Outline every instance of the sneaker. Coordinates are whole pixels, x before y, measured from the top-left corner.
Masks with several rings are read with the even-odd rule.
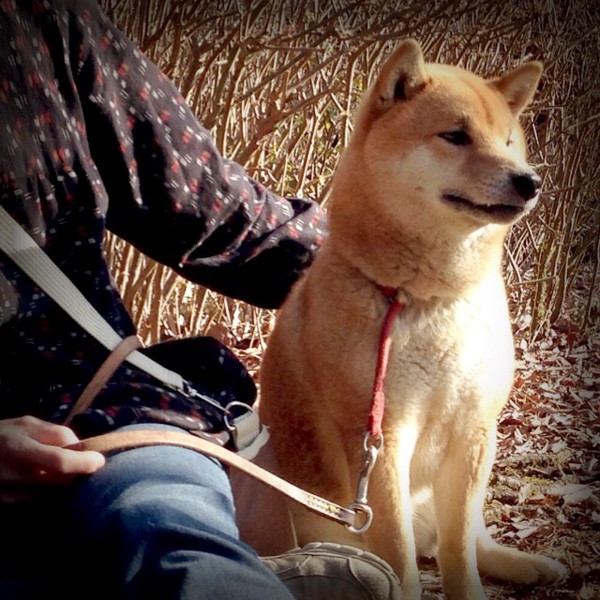
[[[278,556],[261,557],[261,561],[278,576],[297,600],[398,600],[402,598],[399,580],[387,562],[374,554],[349,546],[330,543],[312,542],[301,548],[296,548]]]

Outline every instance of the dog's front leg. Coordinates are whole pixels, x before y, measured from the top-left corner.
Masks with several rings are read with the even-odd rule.
[[[419,600],[421,593],[416,557],[416,548],[413,527],[413,513],[410,492],[410,468],[417,437],[416,428],[404,427],[399,431],[386,435],[384,449],[373,472],[370,493],[370,503],[374,513],[373,524],[365,536],[370,548],[390,564],[400,579],[403,593],[402,600]]]
[[[462,432],[452,437],[434,485],[434,497],[438,536],[438,549],[437,558],[442,577],[443,588],[447,598],[453,600],[481,600],[487,597],[482,586],[477,568],[476,545],[477,533],[475,529],[481,522],[481,515],[490,460],[493,460],[493,447],[487,427],[482,426]]]

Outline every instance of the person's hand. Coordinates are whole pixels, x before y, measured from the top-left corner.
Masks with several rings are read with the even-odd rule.
[[[105,457],[98,452],[69,450],[65,447],[77,442],[78,438],[72,430],[67,427],[46,422],[31,416],[25,416],[13,419],[0,420],[0,501],[13,502],[28,499],[45,490],[67,485],[78,475],[92,474],[105,464]]]

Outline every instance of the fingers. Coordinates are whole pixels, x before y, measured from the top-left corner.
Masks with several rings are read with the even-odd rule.
[[[39,470],[57,474],[67,475],[90,474],[96,471],[106,463],[103,455],[97,452],[91,451],[78,451],[40,443],[36,440],[29,438],[29,440],[23,444],[23,460],[30,465],[35,465]]]
[[[104,456],[98,452],[88,451],[77,451],[62,447],[79,441],[77,437],[69,428],[45,422],[33,417],[24,417],[0,422],[0,483],[47,484],[56,484],[69,481],[73,476],[90,474],[101,468],[105,463]]]
[[[70,428],[52,423],[47,422],[32,416],[26,416],[4,422],[0,422],[0,430],[2,429],[2,425],[6,423],[5,427],[10,427],[23,433],[43,444],[62,447],[76,443],[78,439],[74,432]]]

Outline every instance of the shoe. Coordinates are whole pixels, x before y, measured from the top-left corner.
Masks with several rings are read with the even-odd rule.
[[[277,556],[261,557],[261,561],[278,576],[297,600],[400,600],[402,596],[398,578],[387,562],[374,554],[349,546],[330,543],[312,542],[301,548],[296,548]]]

